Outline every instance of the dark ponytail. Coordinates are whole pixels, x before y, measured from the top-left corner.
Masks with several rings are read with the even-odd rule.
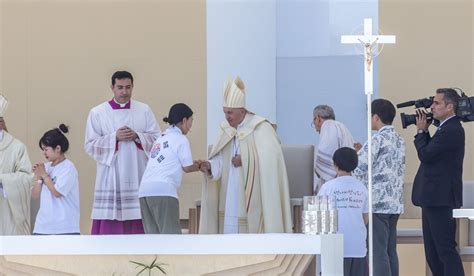
[[[170,109],[168,117],[163,117],[163,121],[171,125],[175,125],[179,123],[185,118],[189,119],[193,114],[193,112],[190,107],[183,103],[178,103],[173,105]]]

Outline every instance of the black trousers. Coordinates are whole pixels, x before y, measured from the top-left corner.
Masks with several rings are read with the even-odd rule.
[[[368,275],[367,264],[367,260],[364,256],[363,258],[344,258],[344,276],[364,276]]]
[[[399,218],[399,214],[383,214],[373,213],[373,262],[374,276],[382,275],[385,276],[399,276],[399,264],[397,252],[397,223]]]
[[[422,222],[425,256],[428,264],[434,276],[463,276],[464,274],[463,266],[459,254],[456,249],[457,244],[455,240],[456,226],[456,222],[452,215],[452,207],[422,207]]]

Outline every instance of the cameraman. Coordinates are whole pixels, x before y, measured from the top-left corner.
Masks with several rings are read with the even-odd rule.
[[[412,200],[413,204],[422,208],[422,221],[425,255],[428,264],[434,276],[442,275],[447,276],[453,276],[464,275],[461,259],[456,249],[457,245],[455,241],[456,223],[451,210],[462,207],[462,175],[465,146],[465,137],[464,130],[456,113],[459,97],[455,89],[441,88],[436,90],[431,107],[434,119],[440,120],[440,125],[432,137],[427,130],[431,123],[428,123],[425,112],[418,110],[416,124],[418,133],[415,137],[414,143],[417,151],[418,157],[421,162],[413,184]]]

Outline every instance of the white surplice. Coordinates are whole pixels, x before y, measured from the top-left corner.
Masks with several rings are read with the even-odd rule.
[[[85,142],[85,151],[97,162],[97,172],[93,207],[92,214],[92,219],[117,220],[121,221],[139,219],[141,218],[138,196],[139,185],[148,160],[147,156],[154,142],[161,132],[151,109],[146,104],[132,100],[129,109],[113,109],[107,101],[95,107],[90,111],[87,122]],[[116,141],[116,131],[123,126],[127,126],[137,132],[140,144],[133,141]]]
[[[322,184],[336,177],[336,172],[332,158],[335,151],[342,147],[348,147],[353,148],[354,140],[352,135],[345,125],[340,122],[333,120],[325,120],[321,126],[319,142],[316,150],[315,171],[319,178],[314,181],[314,190],[315,194],[318,192]]]

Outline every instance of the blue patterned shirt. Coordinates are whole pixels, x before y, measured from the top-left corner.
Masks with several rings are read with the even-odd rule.
[[[405,172],[405,143],[401,136],[395,131],[393,126],[387,125],[380,129],[372,138],[372,189],[373,213],[390,214],[401,214],[404,210],[404,205],[403,188]],[[367,156],[368,146],[367,141],[362,148],[358,151],[359,161],[358,167],[353,172],[354,176],[364,183],[367,188],[368,184],[368,160]]]

